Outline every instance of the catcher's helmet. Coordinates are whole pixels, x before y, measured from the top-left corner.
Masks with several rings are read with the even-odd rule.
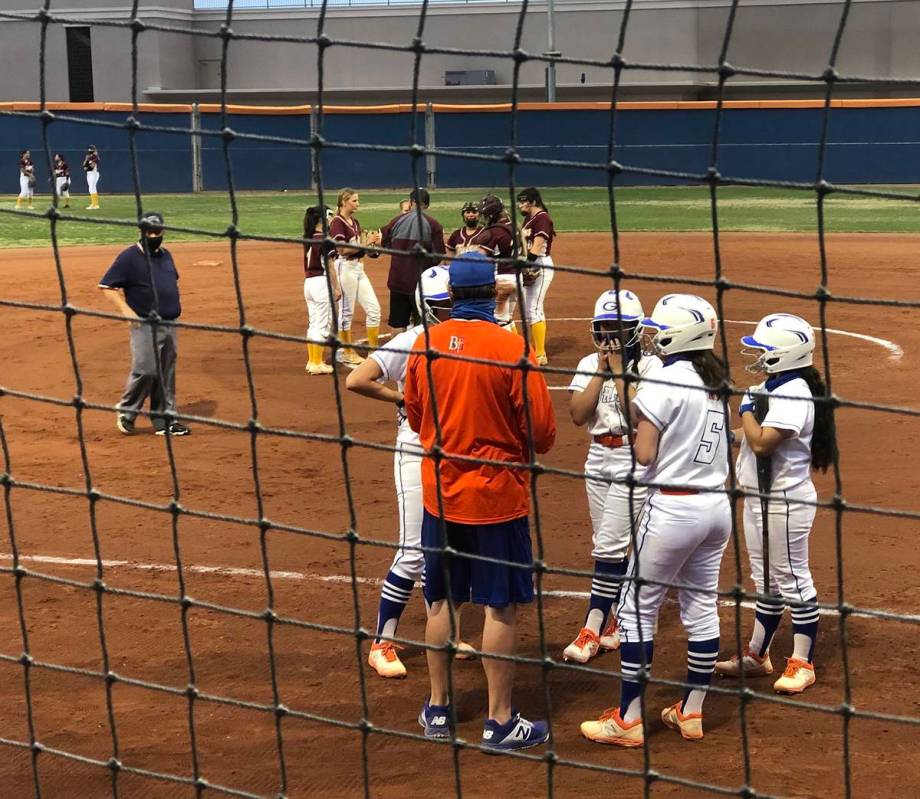
[[[499,219],[504,209],[503,201],[495,195],[486,195],[480,202],[478,210],[482,217],[489,223],[493,223]]]
[[[758,357],[747,369],[756,372],[762,371],[771,374],[812,365],[815,346],[815,337],[813,328],[808,322],[798,316],[782,313],[775,313],[761,319],[752,335],[742,337],[741,342]]]
[[[471,201],[464,204],[460,211],[461,217],[465,219],[466,213],[475,214],[478,216],[480,212],[479,206]]]
[[[713,349],[718,326],[718,319],[714,308],[709,302],[699,296],[687,294],[669,294],[660,299],[650,317],[643,318],[640,323],[644,328],[653,328],[652,341],[657,354],[666,356],[674,353]]]
[[[87,152],[97,152],[97,149],[95,145],[89,145],[87,149]]]

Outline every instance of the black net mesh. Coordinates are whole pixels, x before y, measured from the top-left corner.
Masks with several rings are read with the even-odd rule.
[[[759,295],[767,305],[794,299],[813,301],[821,336],[820,362],[828,395],[815,401],[832,407],[873,411],[890,420],[920,415],[915,409],[834,395],[827,321],[828,307],[862,305],[913,310],[920,303],[900,298],[876,299],[831,293],[826,241],[826,199],[841,194],[917,202],[919,196],[904,192],[834,185],[824,178],[829,120],[836,86],[871,82],[871,76],[843,75],[835,67],[852,2],[842,2],[834,42],[813,44],[827,49],[825,71],[812,75],[750,68],[726,62],[739,2],[731,2],[719,50],[707,64],[638,63],[623,59],[634,2],[625,2],[613,57],[603,60],[543,56],[521,50],[522,32],[531,4],[521,3],[514,39],[501,51],[432,47],[425,43],[427,2],[421,3],[414,39],[408,44],[333,39],[326,32],[326,2],[322,6],[314,36],[235,34],[233,2],[218,32],[195,31],[142,21],[135,1],[130,22],[92,19],[91,26],[123,28],[132,43],[132,111],[123,123],[90,120],[46,109],[46,45],[49,26],[87,21],[55,14],[49,1],[32,13],[0,12],[3,19],[33,21],[40,30],[40,111],[2,110],[2,116],[39,118],[45,145],[37,161],[39,171],[52,171],[49,131],[61,121],[124,129],[130,145],[137,218],[146,210],[135,138],[144,130],[220,140],[232,219],[225,229],[211,230],[167,224],[168,230],[227,240],[239,321],[231,326],[149,318],[143,324],[154,337],[162,327],[219,334],[224,342],[236,338],[245,368],[249,418],[243,422],[184,412],[174,419],[247,438],[256,513],[245,515],[207,511],[185,503],[176,441],[163,437],[173,492],[171,502],[142,501],[98,489],[85,424],[88,413],[116,411],[114,406],[87,401],[79,357],[77,323],[80,317],[124,321],[120,316],[73,305],[58,240],[60,224],[123,225],[126,241],[133,234],[134,222],[67,212],[58,203],[31,216],[47,218],[61,299],[49,304],[1,298],[3,308],[60,314],[73,373],[73,396],[45,396],[17,388],[15,376],[4,377],[3,396],[29,402],[38,415],[47,407],[71,408],[82,464],[82,486],[20,481],[7,434],[0,428],[4,459],[3,482],[10,563],[0,569],[10,579],[21,641],[4,640],[0,660],[20,670],[27,736],[0,729],[0,745],[29,752],[34,796],[49,795],[46,779],[61,760],[105,770],[111,796],[147,795],[140,784],[167,783],[196,796],[390,795],[394,782],[384,769],[371,767],[372,749],[380,739],[426,740],[411,721],[421,701],[422,688],[404,694],[405,718],[376,713],[368,688],[367,643],[374,633],[360,602],[362,587],[379,575],[361,574],[360,553],[369,548],[392,550],[396,544],[363,533],[351,476],[356,452],[393,452],[393,447],[366,440],[352,430],[342,383],[333,376],[334,426],[328,433],[267,426],[260,421],[260,387],[250,354],[255,341],[301,342],[305,339],[249,324],[237,250],[240,241],[301,242],[242,230],[230,153],[239,139],[311,150],[319,203],[330,203],[337,177],[323,172],[321,153],[335,150],[402,154],[407,184],[425,186],[426,157],[432,154],[506,164],[508,198],[517,194],[516,173],[523,164],[591,169],[607,187],[613,259],[607,270],[557,263],[559,274],[609,278],[609,287],[667,281],[677,290],[711,292],[721,319],[727,292]],[[726,779],[717,766],[705,782],[681,776],[680,767],[659,767],[651,745],[635,758],[580,759],[558,743],[573,731],[559,726],[555,703],[582,700],[558,685],[579,675],[602,680],[604,693],[614,693],[618,670],[562,662],[546,623],[547,580],[562,577],[590,580],[593,572],[560,567],[547,560],[540,492],[542,478],[568,477],[574,493],[586,474],[554,466],[552,456],[537,456],[531,437],[526,468],[530,474],[535,561],[528,566],[536,583],[535,637],[525,655],[507,656],[527,669],[520,679],[532,699],[541,697],[551,735],[545,748],[505,755],[546,776],[540,791],[548,796],[573,795],[558,787],[560,768],[627,778],[627,790],[651,795],[655,784],[670,786],[674,796],[690,791],[751,797],[769,795],[759,789],[751,705],[798,709],[792,737],[801,734],[813,712],[839,718],[839,779],[844,796],[853,796],[851,728],[854,718],[889,722],[892,738],[920,724],[917,713],[858,709],[852,702],[849,628],[852,617],[916,626],[920,617],[849,604],[845,590],[844,514],[861,517],[866,525],[883,516],[914,522],[920,513],[845,501],[838,459],[833,460],[833,495],[814,504],[834,514],[837,594],[816,605],[837,625],[842,687],[838,702],[824,703],[780,697],[742,677],[739,683],[713,682],[710,697],[730,696],[739,744],[734,764],[742,779]],[[402,145],[354,144],[324,137],[324,85],[327,52],[332,48],[397,50],[413,54],[412,107],[420,111],[419,68],[427,53],[477,54],[513,62],[511,131],[504,154],[441,152],[422,146],[421,116],[413,112],[409,139]],[[723,174],[719,164],[726,84],[738,76],[805,81],[826,87],[817,169],[812,182],[779,182]],[[798,190],[815,200],[821,283],[812,293],[727,279],[723,272],[719,193],[725,186],[768,186]],[[624,74],[637,71],[700,73],[718,81],[708,171],[698,174],[636,166],[619,160],[617,144],[618,98]],[[622,266],[616,183],[623,174],[709,186],[713,269],[708,278],[642,273]],[[521,156],[519,149],[518,93],[522,65],[549,61],[610,69],[611,83],[607,159],[603,164]],[[235,41],[288,42],[317,46],[318,101],[314,135],[293,139],[233,131],[227,109],[227,76]],[[150,30],[221,40],[221,125],[214,130],[140,124],[138,100],[138,41]],[[349,520],[346,532],[323,528],[321,513],[311,525],[286,524],[266,518],[259,451],[278,438],[337,446]],[[279,613],[275,599],[278,570],[292,565],[270,560],[269,537],[292,536],[335,545],[346,553],[352,615],[333,624]],[[184,527],[199,530],[229,524],[243,527],[259,538],[265,604],[259,611],[192,598],[186,581],[196,566],[186,557]],[[356,676],[359,718],[309,712],[281,689],[277,638],[286,628],[325,634],[341,655],[341,671]],[[93,544],[94,579],[71,579],[41,569],[42,559],[20,553],[16,506],[36,493],[85,499],[89,517],[72,522],[88,528]],[[171,529],[175,588],[161,592],[120,588],[104,558],[98,516],[109,504],[133,507]],[[169,683],[136,677],[114,657],[109,632],[110,605],[123,599],[171,612],[180,630],[186,676]],[[36,684],[44,672],[91,679],[103,687],[108,753],[93,758],[53,744],[57,731],[39,726],[35,711]],[[30,593],[35,584],[92,598],[102,666],[83,668],[42,658],[31,647]],[[245,642],[246,664],[261,660],[254,680],[267,680],[270,691],[262,702],[202,690],[192,614],[209,613],[262,628]],[[251,717],[272,720],[274,755],[260,760],[258,790],[211,781],[201,753],[220,751],[220,743],[208,740],[201,726],[217,707],[234,709],[238,735],[245,736]],[[154,705],[168,696],[185,704],[188,747],[180,768],[165,752],[157,769],[144,767],[122,748],[120,732],[133,711],[118,704],[128,689],[139,689],[132,699]],[[328,789],[291,781],[292,764],[300,759],[301,723],[319,738],[341,732],[360,739],[360,752],[351,764],[354,783]],[[719,590],[718,598],[734,607],[722,637],[739,653],[746,638],[741,604],[770,597],[744,588],[748,568],[740,540],[740,491],[733,470],[727,492],[733,504],[734,529],[727,558],[733,563],[733,583]],[[479,741],[450,738],[454,794],[483,795],[475,764],[463,750],[480,748]],[[640,681],[682,690],[688,683],[666,677],[641,670]],[[717,349],[728,364],[737,360],[723,327]],[[586,717],[608,702],[595,692],[583,697]],[[727,384],[721,389],[727,422],[732,416],[728,400],[742,393]],[[434,449],[428,458],[470,460],[469,456]],[[553,366],[540,368],[546,376],[570,377],[574,371]],[[394,635],[394,642],[425,648],[425,642]],[[0,210],[10,226],[25,211]],[[520,271],[526,263],[517,249],[510,261]],[[516,367],[526,374],[535,367],[525,358]],[[624,590],[640,590],[638,582],[625,578]],[[327,343],[337,350],[343,345],[334,334]],[[437,358],[470,359],[438,352]],[[649,725],[655,711],[642,709]],[[512,201],[512,225],[520,222]],[[429,351],[428,376],[436,353]],[[415,749],[420,764],[427,750]],[[526,307],[519,279],[520,307]]]

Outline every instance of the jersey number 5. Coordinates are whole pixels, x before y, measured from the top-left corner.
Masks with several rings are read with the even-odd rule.
[[[719,446],[724,444],[724,438],[723,433],[725,425],[724,411],[711,409],[707,413],[704,431],[695,456],[694,461],[701,464],[711,464],[714,460]]]

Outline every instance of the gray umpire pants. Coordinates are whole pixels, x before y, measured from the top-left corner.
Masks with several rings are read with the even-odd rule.
[[[132,365],[124,393],[119,403],[119,411],[133,421],[149,396],[151,413],[156,414],[176,410],[175,395],[175,378],[177,355],[177,329],[172,326],[157,326],[155,332],[150,324],[131,325],[130,338]],[[151,420],[155,429],[164,429],[169,423],[166,418],[153,416]]]

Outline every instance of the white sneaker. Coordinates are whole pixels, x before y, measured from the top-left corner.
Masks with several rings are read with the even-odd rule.
[[[777,693],[792,694],[802,693],[816,681],[815,673],[813,665],[803,660],[792,657],[787,659],[787,665],[783,674],[774,684],[774,689]]]
[[[397,646],[391,642],[383,642],[372,645],[368,660],[369,665],[382,677],[399,679],[406,677],[407,672],[405,667],[400,660],[396,652]]]
[[[308,363],[305,368],[305,370],[308,374],[315,375],[330,374],[334,372],[334,368],[330,365],[323,363]]]
[[[478,656],[474,647],[465,642],[462,641],[457,644],[457,651],[454,657],[458,660],[475,660]]]
[[[611,614],[610,618],[606,627],[601,634],[599,638],[600,647],[605,650],[611,651],[616,650],[620,647],[620,636],[618,630],[618,624],[616,618]]]
[[[773,667],[769,657],[768,650],[761,659],[748,647],[741,658],[736,655],[727,660],[716,662],[714,669],[717,674],[726,677],[740,677],[742,670],[746,677],[754,677],[767,676],[773,673]]]
[[[563,659],[567,661],[573,661],[584,664],[588,662],[597,655],[600,649],[600,638],[590,629],[586,627],[581,629],[578,635],[574,641],[564,649],[563,655]]]

